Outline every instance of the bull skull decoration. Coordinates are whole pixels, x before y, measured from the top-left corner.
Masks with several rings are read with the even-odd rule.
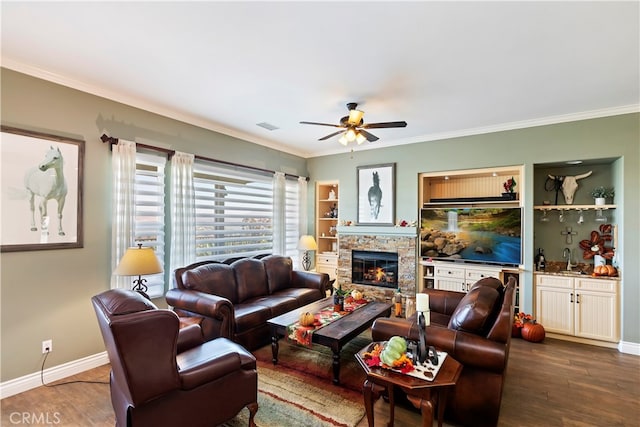
[[[558,191],[561,189],[565,200],[565,203],[569,205],[573,203],[574,194],[578,187],[577,180],[585,178],[592,174],[592,170],[583,174],[578,175],[574,176],[561,176],[547,175],[554,183],[554,188],[556,192],[556,198],[555,203],[557,206],[557,199]]]

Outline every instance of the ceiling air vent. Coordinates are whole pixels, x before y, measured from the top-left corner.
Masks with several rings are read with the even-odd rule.
[[[279,129],[278,127],[266,122],[262,122],[257,124],[257,126],[259,126],[268,130],[271,131]]]

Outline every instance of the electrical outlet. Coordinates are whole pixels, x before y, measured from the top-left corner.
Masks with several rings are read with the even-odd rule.
[[[52,351],[52,340],[50,339],[48,340],[42,341],[42,353],[45,354]]]

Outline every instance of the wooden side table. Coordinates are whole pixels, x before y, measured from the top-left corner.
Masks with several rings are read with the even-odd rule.
[[[450,356],[447,356],[436,377],[433,381],[424,380],[379,367],[369,367],[364,360],[363,354],[371,349],[375,342],[356,354],[356,358],[366,374],[366,379],[363,387],[364,401],[369,427],[374,427],[374,413],[373,406],[376,400],[386,391],[389,399],[390,409],[390,418],[388,426],[393,427],[394,423],[394,388],[398,387],[406,394],[409,401],[417,408],[421,410],[423,427],[431,427],[433,422],[435,405],[438,409],[438,426],[441,427],[448,393],[456,384],[462,370],[462,365]]]

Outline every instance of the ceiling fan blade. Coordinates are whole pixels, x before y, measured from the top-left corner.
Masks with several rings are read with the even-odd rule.
[[[325,126],[337,127],[342,128],[346,126],[340,125],[332,124],[316,122],[302,121],[299,123],[304,124],[318,125]]]
[[[359,131],[369,142],[373,142],[378,140],[379,138],[372,134],[362,129],[359,130]]]
[[[336,132],[335,132],[321,138],[318,140],[321,141],[326,140],[334,136],[344,132],[345,131],[341,130]]]
[[[372,123],[368,123],[361,126],[363,128],[370,128],[368,129],[377,128],[389,128],[406,127],[407,123],[404,121],[396,121],[394,122],[390,122]]]

